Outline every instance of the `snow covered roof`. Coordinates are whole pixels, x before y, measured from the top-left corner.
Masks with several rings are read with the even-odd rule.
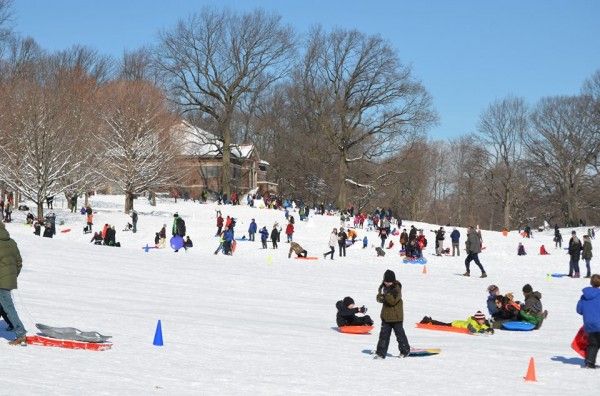
[[[183,141],[181,154],[187,156],[210,157],[217,157],[221,156],[222,150],[222,141],[215,135],[205,130],[183,121],[175,127],[178,132],[182,134]],[[254,145],[250,144],[231,144],[231,155],[236,158],[245,159],[250,158],[254,150]]]

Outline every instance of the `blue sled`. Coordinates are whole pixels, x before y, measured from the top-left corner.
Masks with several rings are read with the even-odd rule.
[[[505,330],[518,331],[530,331],[534,329],[535,325],[531,323],[522,321],[510,321],[502,324],[502,326]]]
[[[410,264],[426,264],[428,260],[422,257],[420,258],[413,259],[405,258],[403,259],[403,263]]]

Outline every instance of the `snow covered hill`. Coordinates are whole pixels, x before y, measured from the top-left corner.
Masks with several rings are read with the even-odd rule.
[[[426,252],[428,274],[423,274],[421,265],[403,264],[395,248],[379,259],[371,245],[379,243],[375,232],[366,233],[370,242],[367,250],[358,244],[347,249],[347,257],[323,260],[332,227],[339,227],[339,217],[312,215],[307,223],[297,221],[294,239],[319,260],[288,259],[288,244],[282,242],[279,249],[260,250],[260,242],[239,241],[234,256],[213,255],[218,243],[215,233],[216,208],[237,218],[236,237],[246,233],[251,218],[270,229],[276,221],[285,228],[283,211],[162,200],[153,208],[140,198],[134,203],[140,215],[137,234],[120,231],[129,219],[121,211],[123,196],[94,196],[91,202],[95,212],[95,229],[106,223],[115,225],[122,248],[94,246],[82,232],[86,217],[57,208],[58,232],[54,239],[35,237],[19,212],[7,228],[21,249],[24,265],[14,297],[18,311],[29,333],[35,333],[35,323],[97,331],[114,337],[112,350],[102,352],[80,351],[36,346],[14,347],[0,343],[5,368],[0,392],[14,394],[190,394],[397,394],[414,392],[432,394],[473,394],[499,392],[508,394],[589,395],[598,393],[600,373],[579,368],[583,360],[570,349],[570,342],[582,323],[574,308],[587,279],[553,278],[546,274],[568,272],[567,252],[554,249],[552,232],[534,233],[534,238],[525,240],[512,231],[507,237],[495,232],[482,232],[485,249],[480,256],[489,278],[458,276],[464,272],[464,250],[459,258],[433,256],[433,225],[407,222],[425,230],[430,242]],[[511,290],[520,300],[525,282],[543,294],[542,302],[550,315],[539,332],[499,332],[486,338],[416,329],[415,325],[425,314],[444,321],[466,318],[478,310],[486,312],[487,285],[497,284],[503,294]],[[376,346],[380,321],[375,295],[385,269],[393,269],[403,286],[406,332],[412,347],[442,347],[441,355],[421,358],[375,360],[360,351]],[[372,335],[348,335],[335,332],[335,302],[348,295],[367,307],[377,326]],[[169,232],[175,211],[184,218],[195,247],[188,251],[142,250],[165,223]],[[535,358],[538,383],[527,383],[523,381],[530,356]],[[165,346],[152,346],[156,322],[161,319]],[[600,272],[600,242],[592,241],[596,258],[592,259],[593,272]],[[529,255],[517,257],[517,242],[523,242]],[[552,255],[538,256],[541,243]],[[397,354],[397,344],[392,340],[389,352]],[[571,229],[564,229],[565,246]],[[12,338],[12,333],[0,332],[1,337]],[[473,265],[472,276],[480,273]],[[361,240],[366,231],[358,230]]]

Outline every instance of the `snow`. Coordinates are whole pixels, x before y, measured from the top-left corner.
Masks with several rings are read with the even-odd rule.
[[[323,260],[332,227],[340,226],[338,216],[311,215],[309,222],[296,222],[294,239],[320,260],[310,261],[287,259],[288,245],[281,242],[279,250],[260,250],[260,242],[239,242],[234,256],[213,255],[219,241],[214,237],[216,209],[237,218],[236,237],[245,233],[251,218],[270,229],[275,221],[285,227],[284,211],[162,200],[153,208],[141,197],[134,202],[139,215],[138,233],[120,232],[130,218],[121,212],[124,196],[93,196],[91,203],[95,210],[95,230],[105,223],[115,224],[122,249],[88,244],[91,234],[82,235],[86,216],[66,213],[64,200],[55,199],[58,232],[54,240],[34,236],[30,227],[23,225],[24,213],[14,213],[15,222],[6,225],[19,246],[25,263],[13,295],[19,314],[30,334],[35,332],[35,323],[91,330],[113,336],[114,346],[110,351],[98,352],[31,346],[24,348],[0,343],[7,370],[1,389],[12,394],[166,394],[173,395],[220,394],[392,394],[405,393],[452,394],[500,392],[507,394],[596,394],[600,380],[596,371],[580,369],[581,359],[569,346],[582,321],[574,308],[587,279],[547,278],[548,273],[568,271],[568,257],[564,250],[554,250],[552,231],[534,232],[534,239],[522,239],[514,231],[504,238],[500,233],[483,231],[485,250],[480,256],[489,277],[481,280],[476,265],[471,268],[472,278],[462,277],[465,258],[432,256],[434,225],[406,222],[424,229],[428,238],[426,275],[420,265],[402,264],[395,248],[379,259],[371,245],[378,242],[375,232],[368,232],[369,249],[362,249],[362,244],[348,247],[346,259]],[[492,283],[522,299],[521,287],[527,282],[540,292],[549,316],[539,332],[497,332],[494,336],[480,337],[415,329],[415,325],[425,314],[442,321],[464,319],[478,310],[486,312],[486,287]],[[385,270],[392,268],[403,285],[405,328],[411,347],[441,347],[441,355],[419,358],[375,360],[360,351],[376,346],[380,322],[375,295]],[[348,295],[367,307],[377,326],[371,335],[348,335],[335,332],[335,302]],[[170,249],[144,251],[164,222],[170,231],[174,211],[185,219],[195,248],[175,253]],[[523,380],[530,357],[535,358],[538,383],[527,383]],[[165,346],[152,346],[156,322],[161,319]],[[524,242],[528,256],[516,256],[517,242]],[[538,257],[539,245],[543,243],[552,255]],[[397,345],[392,337],[389,352],[398,354]],[[2,331],[0,335],[8,340],[14,334]],[[595,253],[600,251],[598,238],[593,243]],[[566,246],[570,229],[562,231]],[[462,248],[466,231],[460,228]],[[591,263],[598,273],[597,257]],[[69,234],[59,231],[71,227]],[[358,230],[360,240],[366,233]]]

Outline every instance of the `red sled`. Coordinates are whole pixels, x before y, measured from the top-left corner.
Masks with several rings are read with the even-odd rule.
[[[571,344],[572,349],[576,351],[578,354],[584,358],[586,357],[586,353],[589,341],[588,340],[588,336],[584,329],[583,325],[577,333]]]
[[[64,229],[59,232],[63,233],[67,233],[71,231],[71,229],[69,228],[65,229]]]
[[[342,326],[338,327],[339,332],[349,334],[370,334],[370,331],[375,327],[373,326]]]
[[[451,332],[465,334],[471,334],[467,328],[461,328],[449,326],[436,325],[427,323],[417,323],[416,326],[417,328],[440,331]]]
[[[296,256],[296,259],[309,260],[317,260],[318,258],[319,257],[310,256],[306,257],[302,257],[298,256],[297,258]]]
[[[57,347],[71,349],[81,349],[98,351],[102,351],[106,350],[111,349],[113,343],[100,343],[84,342],[71,340],[57,339],[36,335],[34,336],[26,336],[27,344],[31,345],[35,345]]]

